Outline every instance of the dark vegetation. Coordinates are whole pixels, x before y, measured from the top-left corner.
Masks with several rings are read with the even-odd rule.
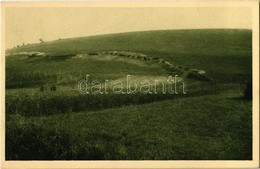
[[[244,97],[249,100],[252,100],[252,81],[249,81],[247,84],[246,88],[244,92]]]

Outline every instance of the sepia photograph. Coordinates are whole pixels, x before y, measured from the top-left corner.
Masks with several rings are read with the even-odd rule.
[[[24,168],[32,168],[33,164],[50,168],[104,168],[148,168],[155,167],[168,168],[180,165],[182,168],[199,167],[257,167],[259,163],[259,17],[259,1],[219,1],[211,2],[199,1],[139,3],[107,2],[2,2],[1,17],[2,32],[1,47],[1,165],[5,168],[16,168],[25,164]]]

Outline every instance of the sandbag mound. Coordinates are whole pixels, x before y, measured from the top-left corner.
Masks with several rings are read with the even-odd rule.
[[[192,69],[190,70],[189,70],[185,73],[185,77],[188,78],[197,80],[208,81],[212,81],[212,79],[206,75],[206,72],[204,70]]]

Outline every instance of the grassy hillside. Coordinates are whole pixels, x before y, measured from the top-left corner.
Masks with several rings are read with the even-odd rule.
[[[9,141],[7,148],[7,159],[54,159],[115,160],[201,160],[250,160],[252,150],[251,119],[252,103],[247,101],[236,99],[242,95],[230,92],[216,96],[204,96],[189,98],[184,98],[134,106],[127,106],[122,108],[106,109],[102,111],[74,113],[63,115],[55,115],[44,117],[35,117],[27,118],[20,116],[12,116],[12,118],[7,124],[7,138]]]
[[[25,46],[7,50],[6,67],[6,159],[12,160],[51,160],[74,159],[135,160],[152,159],[161,160],[247,160],[252,159],[252,103],[250,99],[250,85],[245,85],[252,80],[252,30],[218,29],[206,29],[204,30],[177,30],[136,32],[66,39]],[[186,70],[184,74],[193,69],[197,69],[213,79],[209,82],[182,76],[186,83],[187,94],[174,95],[170,94],[144,94],[139,92],[134,94],[81,94],[77,89],[78,81],[85,78],[87,73],[95,80],[109,79],[126,81],[126,75],[130,74],[136,80],[166,78],[170,75],[178,74],[178,70]],[[39,91],[41,84],[57,84],[57,91]],[[46,52],[46,57],[31,56],[27,52]],[[122,51],[128,55],[123,56],[110,54],[111,51]],[[129,52],[148,57],[133,58],[128,56]],[[247,99],[243,97],[246,86],[249,92]],[[174,65],[173,70],[164,65]]]
[[[251,74],[252,36],[251,30],[221,29],[209,29],[207,30],[172,30],[156,31],[138,32],[115,34],[86,37],[59,40],[48,42],[41,44],[35,44],[9,50],[6,53],[13,53],[27,51],[33,51],[46,52],[52,54],[72,54],[93,52],[117,50],[118,51],[129,51],[138,52],[153,56],[157,56],[178,65],[187,66],[205,70],[213,77],[223,81],[242,80]]]
[[[138,60],[124,59],[118,57],[108,58],[112,56],[88,56],[84,58],[73,58],[57,59],[39,58],[35,58],[31,59],[26,56],[17,55],[7,57],[6,64],[6,84],[7,88],[30,87],[38,87],[43,83],[54,83],[60,85],[70,86],[77,85],[78,81],[86,78],[87,73],[92,78],[96,80],[103,80],[107,79],[115,80],[119,78],[126,77],[126,75],[137,75],[141,76],[158,75],[167,75],[167,72],[160,65],[156,64],[147,64],[146,62],[142,62]]]

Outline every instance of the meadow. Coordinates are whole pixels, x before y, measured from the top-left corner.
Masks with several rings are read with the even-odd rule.
[[[207,29],[203,30],[175,30],[136,32],[57,40],[10,49],[6,51],[6,160],[145,160],[247,160],[252,159],[252,101],[245,97],[245,91],[252,80],[252,30],[220,29]],[[187,84],[187,94],[143,94],[138,92],[134,94],[81,94],[77,89],[79,80],[85,79],[87,74],[95,80],[103,81],[107,79],[119,80],[131,74],[137,82],[143,79],[165,78],[178,74]],[[57,87],[57,91],[40,91],[42,84],[49,87],[53,85]],[[45,52],[45,57],[32,57],[28,52]],[[202,75],[191,72],[195,70],[207,73]],[[119,51],[119,54],[111,54],[111,51]],[[139,59],[131,57],[138,54]]]

